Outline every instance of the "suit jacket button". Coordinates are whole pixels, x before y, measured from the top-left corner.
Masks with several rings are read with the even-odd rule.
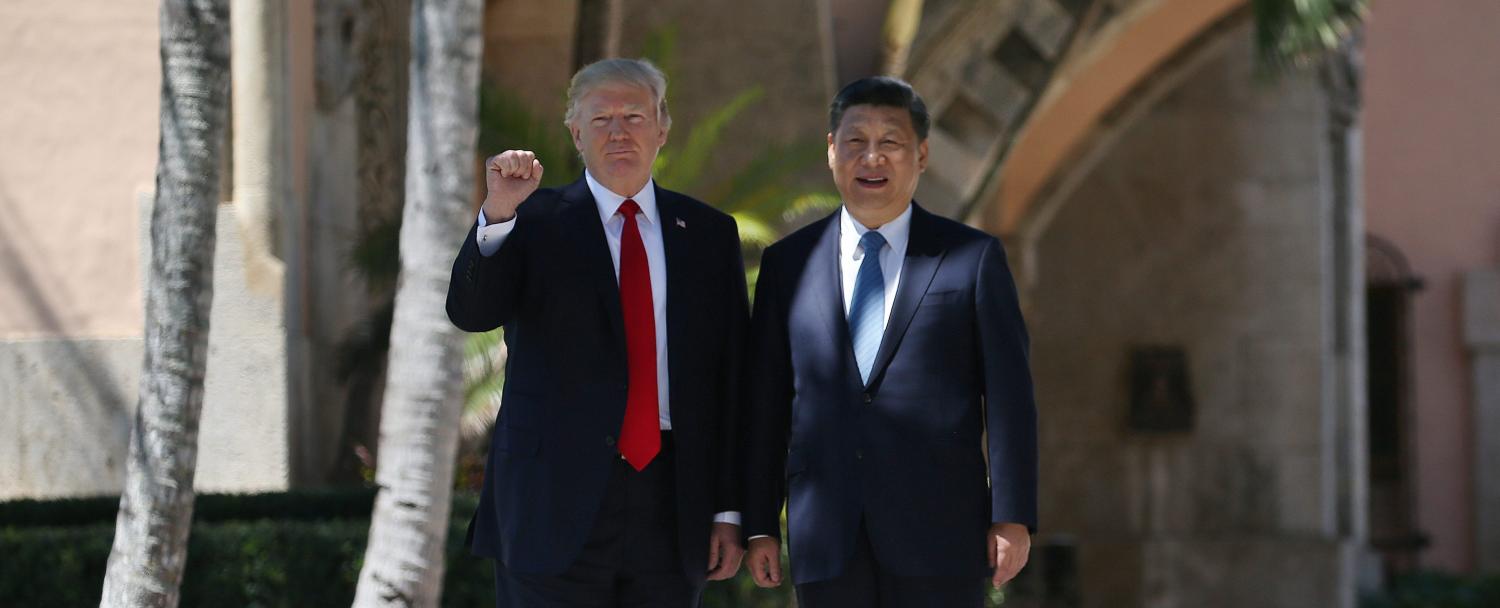
[[[870,404],[873,400],[873,396],[867,392],[863,394],[863,403]]]
[[[605,441],[605,445],[612,447],[616,444],[616,439],[612,436],[606,436]]]
[[[856,449],[854,454],[855,454],[856,459],[862,459],[863,455],[862,450]]]

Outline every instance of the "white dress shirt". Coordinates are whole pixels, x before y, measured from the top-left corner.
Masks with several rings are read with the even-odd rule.
[[[635,201],[640,208],[636,220],[647,258],[652,291],[656,342],[659,421],[661,430],[671,430],[667,328],[666,263],[662,227],[655,197],[654,179],[649,179],[640,191],[628,197],[613,192],[598,182],[589,172],[585,170],[585,180],[597,206],[618,284],[620,264],[620,250],[625,218],[617,213],[619,207],[628,198]],[[479,214],[476,238],[481,254],[487,257],[499,249],[517,223],[515,219],[490,225],[481,208]],[[716,515],[715,522],[739,524],[739,512],[727,512]]]
[[[912,210],[909,204],[905,211],[896,218],[882,226],[875,228],[887,241],[878,254],[884,282],[884,315],[882,319],[882,335],[890,317],[909,239]],[[841,208],[840,215],[839,256],[844,312],[848,316],[855,288],[855,280],[866,253],[860,245],[861,237],[871,229],[853,219],[846,208]]]

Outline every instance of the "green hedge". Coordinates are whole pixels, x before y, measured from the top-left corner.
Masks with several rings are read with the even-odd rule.
[[[346,606],[351,603],[365,545],[372,492],[362,490],[313,493],[202,496],[206,518],[194,518],[182,590],[182,606]],[[108,513],[109,522],[100,522],[95,499],[62,501],[57,520],[95,519],[91,524],[72,526],[38,525],[47,518],[36,509],[45,503],[0,505],[0,518],[16,512],[30,513],[20,526],[5,518],[0,529],[0,599],[0,606],[97,607],[114,529],[113,513]],[[466,495],[454,499],[454,520],[449,532],[445,578],[444,606],[493,606],[492,565],[486,560],[470,557],[462,545],[467,519],[476,505],[475,497]],[[275,507],[285,508],[291,519],[267,519],[277,511]]]
[[[182,606],[286,607],[350,605],[362,560],[374,491],[357,489],[248,495],[199,495],[182,588]],[[113,533],[118,497],[0,503],[0,607],[97,607]],[[467,521],[478,501],[471,493],[455,497],[448,541],[443,602],[445,606],[494,606],[492,565],[489,560],[472,557],[462,545]],[[756,587],[743,570],[735,580],[710,584],[704,595],[703,608],[780,608],[790,604],[791,584],[770,591]]]
[[[1467,578],[1439,572],[1420,572],[1396,578],[1383,592],[1365,597],[1361,604],[1363,608],[1491,608],[1500,607],[1500,574]]]
[[[372,511],[375,489],[355,487],[254,494],[200,494],[194,500],[194,523],[264,519],[295,520],[368,519]],[[92,497],[0,502],[0,527],[75,526],[102,523],[114,523],[119,505],[119,496]]]

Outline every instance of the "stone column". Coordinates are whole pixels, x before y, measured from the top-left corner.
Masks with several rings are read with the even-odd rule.
[[[235,0],[231,3],[233,158],[233,199],[236,218],[245,242],[247,283],[254,292],[280,297],[284,270],[280,255],[282,246],[276,232],[286,216],[281,207],[289,200],[287,126],[286,6],[284,0]]]
[[[300,400],[291,399],[300,373],[288,352],[297,328],[288,328],[288,310],[296,310],[301,291],[287,276],[289,256],[297,253],[299,218],[291,193],[288,45],[288,8],[286,0],[231,0],[231,51],[232,187],[229,206],[221,208],[220,249],[216,260],[215,297],[202,435],[206,459],[199,469],[231,479],[251,470],[243,460],[257,461],[258,487],[281,489],[290,486],[295,463],[289,440],[298,425],[294,413]],[[235,444],[241,436],[254,438],[262,457],[247,459],[248,449]],[[208,456],[217,449],[218,460]]]
[[[1362,35],[1356,32],[1344,46],[1324,59],[1319,74],[1328,102],[1329,179],[1328,183],[1332,215],[1327,236],[1331,248],[1327,320],[1331,327],[1330,398],[1325,403],[1333,409],[1325,414],[1332,432],[1324,451],[1332,473],[1327,481],[1333,483],[1330,530],[1342,545],[1337,598],[1342,606],[1355,607],[1359,592],[1378,586],[1378,562],[1368,543],[1369,476],[1368,451],[1368,415],[1364,250],[1363,177],[1360,81],[1362,77]]]
[[[1500,573],[1500,269],[1483,269],[1469,272],[1464,278],[1464,335],[1470,354],[1473,396],[1474,462],[1474,490],[1476,522],[1476,567],[1480,572]]]

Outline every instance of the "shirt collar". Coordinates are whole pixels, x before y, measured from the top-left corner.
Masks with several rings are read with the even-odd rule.
[[[863,258],[857,245],[864,233],[870,230],[855,220],[845,207],[840,208],[840,247],[842,255]],[[912,205],[908,204],[905,210],[895,219],[876,229],[886,240],[894,252],[904,252],[909,238]]]
[[[628,197],[616,193],[610,190],[597,181],[588,170],[584,170],[587,185],[595,201],[603,223],[607,224],[612,217],[616,215],[619,207],[627,197],[634,200],[640,208],[647,222],[659,227],[658,215],[654,187],[654,178],[649,178],[640,192]]]

